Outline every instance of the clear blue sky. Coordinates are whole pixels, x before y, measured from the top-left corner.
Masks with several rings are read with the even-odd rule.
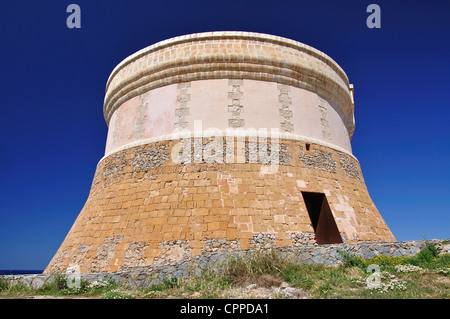
[[[10,1],[0,0],[0,168],[0,269],[44,269],[60,245],[86,201],[97,163],[103,155],[107,131],[102,111],[105,86],[109,74],[120,61],[136,51],[161,40],[184,34],[207,31],[232,30],[260,32],[287,37],[315,47],[332,57],[345,71],[355,87],[356,129],[352,142],[354,155],[359,159],[369,191],[376,205],[398,240],[418,240],[425,234],[427,238],[450,238],[450,1],[366,1],[362,0],[228,1],[144,1],[130,0]],[[81,29],[67,29],[66,24],[66,8],[71,2],[81,6]],[[371,2],[381,6],[381,29],[369,29],[366,25],[366,8]]]

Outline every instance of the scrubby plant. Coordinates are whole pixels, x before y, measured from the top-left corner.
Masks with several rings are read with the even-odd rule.
[[[260,281],[267,281],[270,274],[271,278],[271,281],[282,283],[278,280],[282,278],[284,273],[291,263],[288,259],[282,257],[281,254],[273,250],[262,250],[242,257],[238,256],[231,257],[225,264],[223,271],[222,277],[226,280],[238,285],[243,285],[250,282],[254,283]]]
[[[439,256],[439,252],[436,247],[436,246],[430,243],[426,243],[428,244],[418,253],[413,262],[413,264],[415,264],[419,266],[421,264],[427,264],[431,263],[436,260]]]
[[[67,281],[67,277],[61,274],[55,273],[56,274],[52,274],[52,279],[47,281],[47,282],[44,286],[37,290],[41,294],[62,294],[63,291],[68,289]]]
[[[338,250],[339,255],[343,258],[342,265],[344,268],[357,267],[362,269],[367,267],[365,260],[361,257],[360,256],[352,255],[344,251]]]
[[[0,277],[0,292],[5,291],[9,289],[10,285],[9,281],[5,279]]]
[[[153,285],[148,288],[148,291],[163,291],[169,289],[174,288],[178,286],[178,281],[176,277],[172,277],[172,278],[164,280],[162,283]]]

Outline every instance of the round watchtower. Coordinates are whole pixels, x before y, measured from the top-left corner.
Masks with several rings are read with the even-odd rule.
[[[355,128],[353,90],[344,71],[330,57],[311,47],[289,39],[265,34],[244,32],[208,32],[177,37],[156,43],[128,57],[114,69],[107,83],[103,111],[108,128],[105,155],[98,163],[90,193],[86,203],[61,246],[47,268],[45,272],[61,272],[76,264],[82,272],[111,271],[183,258],[222,249],[262,248],[363,241],[396,241],[370,198],[357,160],[352,153],[350,141]]]

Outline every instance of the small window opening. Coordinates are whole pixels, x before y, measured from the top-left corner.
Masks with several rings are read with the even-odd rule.
[[[306,150],[307,151],[311,150],[310,149],[310,144],[308,143],[305,144]]]
[[[327,200],[325,194],[321,193],[307,192],[302,192],[305,204],[315,233],[316,241],[319,244],[326,244],[341,243],[343,242],[335,221],[329,205]]]

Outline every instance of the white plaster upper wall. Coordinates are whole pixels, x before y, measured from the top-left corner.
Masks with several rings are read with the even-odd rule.
[[[110,123],[105,154],[109,154],[118,148],[147,139],[169,135],[175,132],[175,125],[180,120],[176,112],[181,104],[177,101],[180,91],[177,84],[173,84],[152,90],[140,96],[135,97],[122,104],[113,114]],[[318,97],[315,93],[295,87],[290,87],[288,93],[292,103],[288,106],[293,115],[289,122],[293,125],[292,134],[315,139],[326,143],[335,145],[352,153],[348,133],[340,115],[330,103]],[[188,122],[187,130],[194,132],[194,121],[201,120],[201,129],[215,128],[224,131],[228,128],[228,120],[232,118],[232,113],[228,110],[233,100],[228,96],[233,89],[228,79],[194,80],[186,90],[190,97],[186,104],[189,114],[183,119]],[[272,128],[276,128],[283,132],[281,124],[285,119],[280,115],[281,103],[279,99],[281,93],[277,83],[264,81],[250,80],[243,80],[239,90],[243,93],[239,103],[243,106],[239,116],[245,121],[244,130],[251,128],[258,129],[265,128],[269,134]],[[325,115],[320,111],[319,102],[326,107],[326,119],[328,123],[328,137],[323,132],[324,128],[321,119]]]
[[[125,145],[134,140],[135,126],[136,117],[139,105],[140,105],[140,96],[131,99],[122,104],[120,108],[115,111],[111,119],[108,131],[108,135],[106,147],[106,154],[121,146]]]
[[[189,110],[189,114],[187,118],[189,122],[187,129],[193,133],[194,129],[194,121],[201,120],[201,126],[202,130],[210,128],[216,128],[223,130],[227,127],[229,118],[231,114],[228,110],[228,105],[231,104],[228,98],[228,92],[229,88],[228,83],[228,79],[213,79],[215,80],[193,81],[188,91],[190,95],[190,100],[187,104]]]
[[[115,149],[138,140],[159,136],[168,135],[174,132],[174,124],[177,120],[175,113],[177,106],[177,85],[173,84],[153,90],[131,99],[121,105],[112,115],[108,132],[105,154],[109,153]]]
[[[105,148],[105,154],[109,154],[115,147],[114,134],[114,127],[115,125],[118,112],[119,111],[115,111],[111,117],[110,122],[110,124],[108,128],[106,145]]]
[[[292,100],[291,108],[293,112],[293,117],[291,121],[294,127],[293,133],[303,136],[311,137],[343,148],[351,153],[351,146],[348,132],[342,118],[333,106],[326,100],[322,99],[315,93],[299,88],[291,87],[289,94]],[[319,106],[321,103],[326,109],[326,115],[322,113]],[[329,124],[324,126],[322,119]],[[324,131],[330,134],[324,134]]]
[[[243,85],[241,85],[241,90],[243,93],[243,97],[240,104],[244,106],[240,116],[245,120],[245,129],[254,128],[257,132],[259,128],[267,129],[268,135],[273,127],[280,130],[281,116],[280,118],[279,92],[277,87],[277,83],[251,80],[243,80]],[[229,103],[231,105],[231,99]]]
[[[293,133],[299,135],[306,136],[321,140],[325,140],[322,134],[322,128],[320,119],[321,113],[318,107],[319,102],[319,98],[316,94],[306,90],[291,87],[289,94],[292,100],[291,109],[293,113],[292,115]],[[326,142],[333,143],[332,139]]]
[[[178,117],[174,114],[177,107],[177,85],[173,84],[149,91],[148,93],[142,95],[142,102],[146,104],[145,113],[145,123],[144,121],[145,133],[141,138],[151,138],[151,137],[167,135],[172,133],[174,129],[174,123],[177,122]]]
[[[326,100],[327,112],[327,116],[329,123],[329,130],[332,137],[336,144],[349,151],[349,152],[353,152],[352,151],[349,134],[347,129],[343,122],[342,118],[339,114],[338,108],[327,101]]]

